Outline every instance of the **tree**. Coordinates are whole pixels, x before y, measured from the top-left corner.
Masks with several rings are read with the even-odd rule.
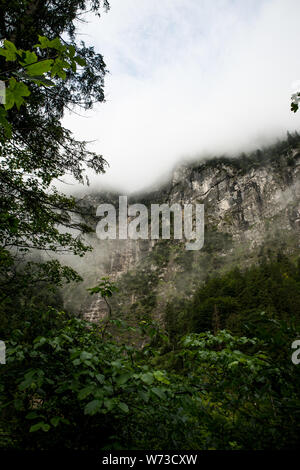
[[[61,121],[65,111],[79,106],[84,109],[90,109],[94,103],[104,101],[104,79],[106,68],[102,55],[95,52],[93,47],[87,47],[83,41],[77,42],[75,24],[89,8],[98,15],[101,8],[108,11],[109,5],[106,0],[71,0],[63,2],[31,0],[27,1],[16,0],[10,2],[0,1],[0,37],[2,44],[0,51],[0,78],[6,85],[6,105],[0,105],[0,235],[1,243],[0,248],[1,276],[7,286],[8,278],[16,279],[16,262],[33,249],[55,251],[70,251],[81,256],[90,248],[82,242],[81,234],[90,230],[87,225],[74,221],[72,214],[79,211],[74,199],[58,192],[52,182],[70,173],[79,183],[88,182],[85,172],[88,167],[99,173],[104,172],[106,162],[102,156],[88,150],[86,142],[76,140],[69,130],[63,127]],[[56,262],[56,277],[76,278],[76,274],[70,269],[64,269]]]
[[[107,299],[111,297],[112,297],[113,293],[117,291],[118,289],[115,284],[114,282],[110,281],[109,277],[102,277],[101,279],[95,287],[86,289],[90,292],[91,295],[97,294],[95,295],[100,294],[101,297],[104,301],[107,307],[108,312],[108,315],[102,330],[102,337],[104,337],[105,332],[109,322],[111,321],[111,312],[112,314],[111,306]]]

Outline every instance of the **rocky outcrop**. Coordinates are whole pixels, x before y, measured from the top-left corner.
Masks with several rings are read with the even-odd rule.
[[[186,252],[183,242],[176,240],[98,240],[95,234],[88,239],[95,250],[86,256],[81,264],[72,259],[72,263],[85,280],[81,287],[68,291],[66,297],[66,307],[76,306],[75,310],[80,310],[86,318],[94,321],[107,315],[106,305],[99,299],[89,297],[85,288],[93,286],[100,277],[107,275],[120,286],[120,292],[113,299],[113,310],[134,324],[146,316],[151,316],[161,321],[166,303],[175,297],[191,295],[195,286],[209,275],[226,270],[235,265],[242,267],[257,261],[260,256],[269,256],[279,250],[292,254],[299,253],[300,233],[300,162],[299,137],[292,142],[282,142],[273,147],[234,159],[225,157],[177,167],[170,181],[159,189],[133,195],[129,199],[129,203],[141,202],[147,205],[154,203],[203,203],[205,210],[205,241],[203,249],[198,252]],[[103,201],[117,204],[118,194],[90,194],[82,199],[81,206],[85,208],[88,222],[96,225],[96,207]]]

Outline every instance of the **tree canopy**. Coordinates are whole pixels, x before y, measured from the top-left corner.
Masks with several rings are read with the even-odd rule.
[[[80,183],[88,182],[86,171],[89,167],[97,173],[104,173],[106,162],[102,156],[90,151],[86,142],[79,141],[61,124],[65,111],[79,108],[90,109],[94,103],[104,101],[104,78],[107,71],[102,55],[76,38],[76,22],[82,21],[82,14],[92,10],[96,15],[109,9],[108,1],[66,1],[63,9],[59,1],[0,1],[0,80],[6,84],[6,102],[0,106],[0,160],[1,258],[2,276],[7,286],[7,274],[15,279],[15,269],[6,269],[16,265],[27,251],[34,249],[54,251],[71,251],[82,256],[88,248],[82,241],[81,233],[90,230],[71,215],[78,211],[73,197],[68,197],[56,190],[53,183],[68,174]],[[70,269],[61,269],[60,263],[55,263],[55,276],[76,279],[76,274]]]

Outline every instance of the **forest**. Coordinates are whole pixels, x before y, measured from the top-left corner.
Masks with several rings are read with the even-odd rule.
[[[299,338],[300,314],[300,251],[279,250],[264,256],[250,266],[236,265],[223,272],[211,272],[205,279],[193,280],[193,291],[186,296],[169,300],[163,313],[163,324],[152,319],[152,273],[136,287],[147,294],[147,303],[139,305],[142,313],[134,325],[112,302],[119,286],[105,275],[96,286],[90,285],[88,295],[97,296],[113,307],[113,314],[96,322],[88,322],[83,316],[65,308],[63,294],[66,286],[82,282],[82,276],[71,266],[61,263],[56,255],[70,253],[82,259],[91,249],[84,236],[94,230],[84,218],[84,209],[73,196],[64,195],[54,185],[68,173],[79,184],[88,184],[86,169],[102,174],[108,165],[104,157],[90,150],[88,142],[78,140],[61,123],[66,110],[91,109],[95,103],[104,102],[104,80],[108,71],[102,55],[76,37],[75,21],[88,10],[97,15],[109,14],[109,3],[105,1],[67,0],[65,9],[55,0],[45,2],[14,0],[9,2],[0,0],[0,80],[5,83],[6,101],[0,103],[0,338],[6,345],[6,363],[0,365],[0,449],[16,451],[65,450],[82,451],[161,450],[297,450],[300,443],[300,366],[292,361],[293,342]],[[242,156],[235,162],[239,169],[262,162],[261,152],[255,152],[255,161]],[[168,246],[161,243],[154,254],[163,267]],[[289,134],[287,142],[277,144],[278,152],[289,143],[298,144],[299,136]],[[123,285],[123,297],[128,294],[129,274]],[[138,342],[131,341],[133,337],[143,338]]]
[[[221,277],[210,279],[196,291],[193,298],[184,305],[169,306],[166,313],[166,329],[162,330],[155,322],[143,321],[135,328],[148,339],[143,349],[117,339],[129,328],[125,321],[117,318],[110,320],[113,330],[107,327],[106,321],[98,324],[90,323],[61,310],[61,300],[52,285],[42,284],[15,294],[14,299],[7,299],[1,310],[1,318],[9,317],[1,325],[1,337],[6,340],[8,360],[5,369],[1,369],[1,445],[5,448],[36,450],[52,449],[99,450],[99,438],[102,450],[142,449],[231,450],[296,449],[299,444],[299,371],[291,360],[291,345],[299,330],[300,282],[300,262],[294,263],[280,255],[277,260],[262,263],[243,272],[234,270]],[[113,286],[107,280],[96,289],[105,296],[112,294]]]

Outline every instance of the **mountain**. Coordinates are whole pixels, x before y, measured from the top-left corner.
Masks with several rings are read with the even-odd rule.
[[[170,181],[157,189],[128,196],[128,204],[143,203],[149,208],[154,203],[204,204],[205,222],[205,237],[203,249],[196,251],[185,250],[185,240],[99,240],[95,232],[87,239],[94,249],[81,260],[71,258],[70,262],[84,278],[83,284],[64,289],[65,307],[94,321],[107,315],[107,306],[101,298],[90,297],[86,289],[95,285],[102,276],[108,276],[118,284],[119,292],[112,299],[113,315],[124,319],[133,326],[142,319],[153,319],[163,324],[167,305],[179,299],[190,299],[197,287],[211,276],[224,273],[234,267],[245,268],[257,263],[263,258],[268,259],[280,252],[294,259],[299,255],[300,227],[300,136],[288,134],[288,138],[269,147],[235,157],[225,156],[178,166],[174,171]],[[118,194],[102,192],[88,194],[79,201],[85,220],[95,228],[99,218],[95,216],[98,205],[105,202],[118,206]]]

